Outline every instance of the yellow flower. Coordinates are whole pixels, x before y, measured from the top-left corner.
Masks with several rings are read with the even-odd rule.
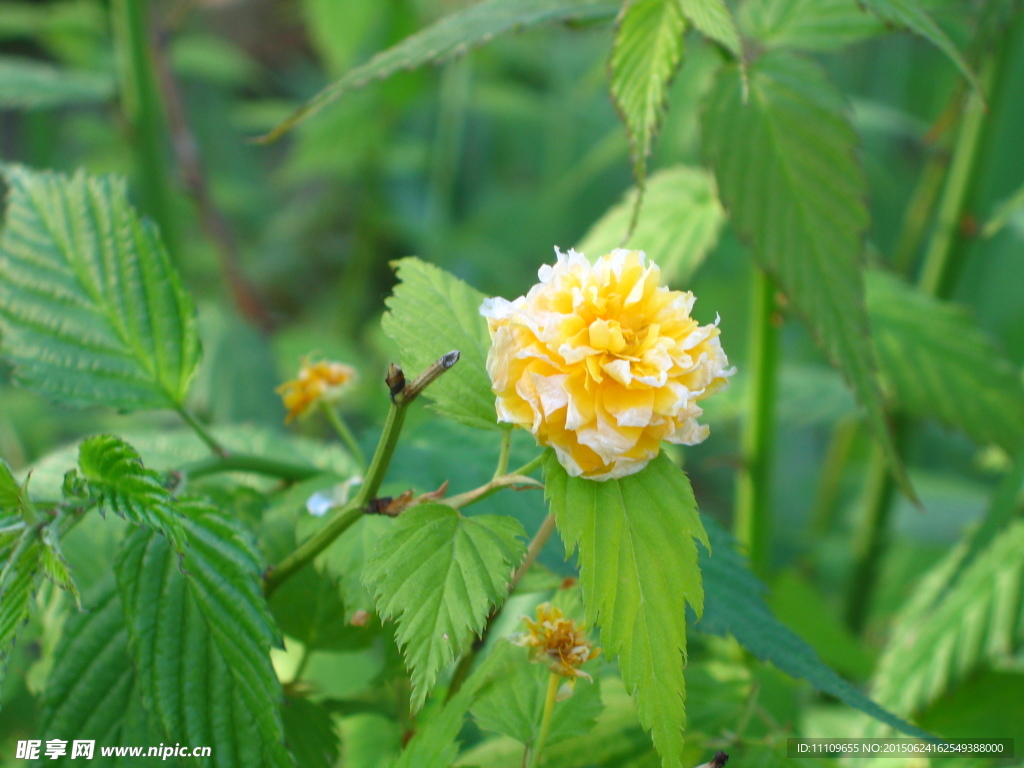
[[[303,362],[297,378],[286,382],[275,390],[281,395],[287,412],[286,423],[303,414],[312,406],[319,402],[331,402],[337,400],[345,389],[357,379],[356,371],[352,367],[338,362],[324,361],[313,363],[307,358]]]
[[[590,680],[590,676],[579,668],[583,664],[600,653],[600,649],[595,647],[586,639],[583,626],[577,628],[572,619],[565,618],[560,609],[545,602],[537,606],[537,621],[525,616],[521,617],[527,626],[527,632],[515,635],[511,639],[515,644],[531,648],[533,654],[536,659],[547,663],[551,671],[564,677],[574,678],[581,677]]]
[[[660,286],[660,270],[639,251],[616,250],[591,265],[583,255],[571,250],[566,255],[556,249],[557,262],[539,268],[540,283],[512,302],[499,298],[486,299],[480,311],[488,320],[492,342],[487,362],[499,420],[528,428],[540,444],[551,446],[568,474],[598,480],[620,478],[639,471],[659,453],[661,441],[689,445],[703,442],[709,429],[696,421],[703,414],[698,402],[723,387],[733,372],[721,347],[717,324],[701,326],[690,316],[694,295]]]

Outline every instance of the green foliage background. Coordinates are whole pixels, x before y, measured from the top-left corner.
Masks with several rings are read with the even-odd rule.
[[[538,726],[545,679],[502,639],[543,598],[586,620],[612,660],[592,665],[598,682],[556,709],[546,766],[695,766],[723,748],[738,765],[781,765],[787,736],[934,734],[945,738],[1014,737],[1024,750],[1024,550],[1020,520],[1024,459],[1024,10],[1013,0],[629,0],[344,0],[0,2],[0,169],[6,204],[0,244],[0,642],[0,762],[25,738],[95,738],[113,744],[216,743],[214,765],[518,766]],[[500,450],[484,372],[487,336],[475,309],[484,296],[521,296],[558,245],[596,256],[622,244],[647,251],[673,287],[694,291],[699,321],[721,320],[723,345],[739,372],[706,409],[709,441],[662,455],[640,481],[609,484],[593,494],[550,461],[543,472],[559,530],[499,617],[475,672],[449,697],[453,670],[504,595],[504,579],[549,510],[543,493],[501,491],[463,514],[436,503],[415,508],[396,523],[366,515],[266,602],[259,588],[263,570],[324,529],[304,505],[358,472],[357,462],[318,416],[287,427],[276,388],[310,354],[349,362],[362,376],[340,408],[367,456],[389,411],[383,371],[400,360],[412,376],[452,347],[463,351],[459,366],[426,391],[431,407],[412,406],[380,495],[469,490],[490,481]],[[286,464],[291,475],[204,475],[210,453],[178,416],[208,425],[207,441]],[[528,436],[513,434],[508,467],[538,455]],[[601,571],[611,559],[644,576],[626,584]],[[204,665],[172,670],[160,658],[203,658]],[[656,638],[644,652],[635,627]]]

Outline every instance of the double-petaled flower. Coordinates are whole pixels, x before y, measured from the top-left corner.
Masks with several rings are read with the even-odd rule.
[[[659,453],[661,441],[689,445],[703,442],[709,429],[696,420],[704,413],[698,403],[724,386],[733,372],[721,347],[717,323],[701,326],[690,314],[695,300],[692,293],[671,290],[660,285],[660,270],[639,251],[616,250],[592,263],[574,250],[565,255],[556,249],[557,262],[539,269],[539,283],[513,302],[498,297],[485,300],[480,311],[488,320],[492,343],[487,362],[499,420],[527,428],[540,444],[551,446],[569,475],[601,480],[624,477],[640,470]]]

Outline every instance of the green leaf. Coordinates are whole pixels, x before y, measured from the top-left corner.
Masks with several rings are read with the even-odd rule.
[[[397,760],[392,764],[392,768],[449,768],[458,754],[457,738],[468,710],[480,694],[509,671],[508,656],[500,652],[491,652],[469,677],[456,694],[446,701],[442,707],[420,723],[415,734]]]
[[[100,746],[155,744],[161,737],[150,725],[141,701],[129,648],[129,636],[113,576],[96,586],[95,592],[86,599],[87,611],[72,613],[68,619],[54,656],[55,662],[48,678],[43,696],[40,731],[44,739],[56,738],[70,740],[78,736],[97,741],[94,756],[99,765],[131,764],[139,758],[103,758],[100,753]],[[57,764],[70,760],[70,743],[68,755]]]
[[[872,681],[872,692],[879,701],[906,716],[914,715],[939,698],[958,682],[985,666],[1012,659],[1024,645],[1024,522],[1017,519],[1005,529],[963,571],[950,589],[938,593],[935,586],[947,584],[950,571],[956,570],[965,551],[959,547],[926,575],[904,611],[897,619]]]
[[[996,443],[1012,454],[1024,444],[1024,383],[1016,366],[1006,358],[968,312],[957,305],[932,298],[883,272],[870,270],[866,275],[867,305],[880,367],[884,380],[890,384],[901,407],[914,415],[935,417],[948,426],[960,429],[982,444]]]
[[[694,27],[710,38],[721,44],[737,57],[743,57],[742,46],[736,24],[727,5],[724,0],[679,0],[682,10],[686,17]]]
[[[368,626],[353,626],[349,621],[351,614],[339,596],[340,586],[336,577],[316,567],[306,567],[295,574],[274,591],[269,605],[281,631],[287,635],[303,643],[306,649],[333,651],[352,650],[366,646],[373,640],[374,634]]]
[[[744,32],[766,48],[786,48],[812,51],[837,49],[883,32],[885,28],[878,20],[866,11],[858,0],[763,0],[763,2],[743,2],[739,12],[739,20]]]
[[[85,481],[85,490],[91,498],[98,500],[101,513],[111,511],[129,521],[164,533],[173,543],[178,552],[183,551],[186,541],[179,515],[174,508],[174,501],[160,473],[145,468],[139,455],[131,445],[111,435],[99,435],[84,440],[79,448],[79,468]]]
[[[471,711],[480,728],[510,736],[525,745],[531,744],[539,733],[549,677],[548,666],[529,660],[527,649],[517,647],[502,641],[491,653],[503,652],[509,656],[510,669],[481,695]],[[552,746],[574,736],[583,735],[590,731],[602,710],[599,681],[578,680],[571,697],[557,703],[553,713],[546,745]]]
[[[170,741],[210,746],[219,766],[290,766],[292,762],[284,746],[280,710],[281,688],[269,658],[270,647],[280,641],[260,589],[261,566],[253,543],[235,522],[222,517],[214,509],[194,500],[180,500],[179,507],[189,543],[182,565],[165,538],[139,528],[125,541],[115,569],[132,642],[133,657],[145,706]]]
[[[129,204],[124,182],[111,176],[90,176],[81,171],[71,178],[50,172],[37,173],[19,166],[1,167],[10,191],[0,251],[0,349],[13,366],[18,383],[63,403],[75,406],[106,405],[123,411],[181,406],[199,356],[194,309],[152,223],[140,219]]]
[[[407,377],[415,376],[446,353],[459,349],[461,357],[458,363],[425,391],[425,396],[433,401],[438,412],[457,421],[476,427],[497,429],[495,402],[486,370],[486,357],[491,344],[486,322],[479,312],[484,295],[445,271],[414,258],[407,258],[395,262],[399,283],[386,303],[389,309],[382,319],[384,332],[398,347]]]
[[[283,720],[286,738],[300,768],[332,768],[337,765],[341,751],[341,742],[333,717],[326,708],[303,698],[288,698],[284,701]]]
[[[980,92],[980,84],[954,43],[929,14],[918,0],[859,0],[863,5],[874,13],[885,23],[905,28],[927,40],[946,55],[964,75],[975,90]]]
[[[36,576],[40,567],[40,546],[38,532],[34,529],[27,529],[22,533],[12,551],[0,570],[0,683],[6,673],[7,662],[19,632],[28,620],[37,585]]]
[[[643,194],[643,201],[633,233],[629,234],[631,219],[638,203],[638,189],[632,189],[596,223],[591,228],[576,249],[593,257],[607,253],[619,247],[643,250],[661,269],[663,277],[668,284],[682,284],[688,281],[717,242],[725,214],[719,201],[713,177],[706,170],[685,166],[676,166],[653,173],[648,179]]]
[[[15,513],[20,517],[21,511],[24,504],[24,494],[22,486],[18,483],[6,461],[0,458],[0,513]]]
[[[666,107],[668,88],[681,62],[686,23],[678,0],[629,0],[619,17],[610,60],[610,85],[612,98],[625,125],[630,141],[634,173],[639,186],[643,189],[646,172],[646,163]]]
[[[464,53],[474,46],[482,44],[503,33],[545,22],[592,19],[612,16],[618,7],[616,3],[597,0],[484,0],[455,13],[378,54],[365,64],[352,69],[341,78],[323,90],[265,137],[263,141],[273,141],[347,92],[364,86],[372,81],[386,78],[402,70],[408,70],[431,64],[437,64]]]
[[[324,570],[338,579],[346,610],[345,620],[350,620],[356,611],[364,610],[372,613],[374,609],[374,599],[361,579],[366,563],[376,549],[381,538],[390,529],[387,518],[381,516],[365,515],[346,531],[319,558]]]
[[[114,95],[114,79],[109,73],[88,72],[58,68],[46,63],[32,59],[0,56],[0,109],[28,109],[51,108],[67,105],[95,103],[109,99]]]
[[[40,564],[43,574],[59,588],[70,593],[75,600],[77,607],[81,610],[81,601],[78,589],[72,577],[67,563],[61,550],[55,522],[43,528],[41,536]]]
[[[601,628],[601,646],[609,657],[618,656],[623,682],[636,699],[640,722],[650,733],[665,766],[679,766],[682,756],[685,703],[686,603],[700,613],[704,601],[695,539],[708,545],[687,476],[662,453],[639,473],[617,480],[598,482],[568,476],[552,452],[548,454],[544,469],[547,496],[568,555],[577,550],[587,623]]]
[[[1024,210],[1024,183],[1015,192],[996,206],[991,215],[982,228],[982,236],[986,238],[993,237],[1015,218],[1020,218]]]
[[[412,676],[412,709],[419,710],[442,669],[467,648],[474,633],[481,631],[492,608],[504,601],[513,567],[521,560],[524,548],[519,538],[526,535],[520,523],[512,517],[491,515],[464,517],[452,508],[439,504],[421,504],[400,515],[379,543],[363,574],[363,581],[374,591],[380,617],[396,619],[396,637]]]
[[[766,587],[751,573],[745,560],[736,550],[733,538],[713,520],[708,519],[705,524],[712,547],[712,554],[701,553],[700,566],[704,579],[706,594],[704,613],[694,627],[700,631],[718,635],[730,634],[759,659],[770,662],[791,676],[805,679],[818,690],[832,696],[880,721],[916,738],[932,739],[930,735],[904,721],[872,700],[821,662],[814,650],[773,615],[764,598]]]
[[[841,97],[813,64],[788,54],[766,53],[749,69],[749,99],[744,103],[739,69],[727,67],[711,91],[702,121],[705,149],[712,162],[724,201],[738,230],[752,241],[755,256],[806,319],[831,362],[839,367],[851,384],[902,488],[913,499],[911,486],[893,444],[877,379],[866,311],[860,258],[868,218],[865,180],[855,159],[856,135],[842,111]]]

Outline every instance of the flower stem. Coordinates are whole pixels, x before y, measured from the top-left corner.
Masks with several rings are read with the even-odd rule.
[[[459,360],[459,351],[454,351],[442,356],[412,381],[407,383],[403,372],[396,366],[392,365],[386,380],[391,391],[391,406],[376,449],[366,473],[364,481],[354,498],[334,513],[324,526],[270,571],[264,580],[264,592],[267,597],[289,577],[314,559],[359,519],[376,495],[387,471],[395,450],[408,407],[425,388],[453,366]]]
[[[493,478],[497,478],[507,472],[511,449],[511,429],[504,429],[502,435],[498,460],[496,468],[494,473]]]
[[[753,279],[751,333],[748,360],[750,383],[746,420],[742,437],[744,464],[737,481],[734,529],[737,539],[746,550],[753,570],[763,576],[768,568],[770,552],[771,519],[770,500],[771,456],[774,439],[774,420],[773,415],[778,363],[778,329],[776,325],[775,288],[770,278],[757,267]]]
[[[514,475],[528,476],[537,469],[541,467],[547,454],[543,452],[533,459],[520,467],[507,474]]]
[[[270,571],[265,578],[264,593],[268,597],[287,579],[314,559],[360,518],[369,502],[374,499],[389,465],[396,446],[409,400],[393,400],[378,445],[363,483],[355,497],[335,513],[327,523]]]
[[[178,406],[176,410],[182,418],[193,430],[202,441],[218,456],[223,458],[228,456],[228,452],[198,420],[188,411],[183,406]]]
[[[552,717],[559,687],[561,683],[561,676],[551,671],[549,678],[539,734],[530,759],[529,768],[537,768],[541,763],[542,754],[550,731]]]
[[[338,537],[359,520],[365,511],[353,501],[336,512],[325,526],[278,564],[270,569],[264,580],[264,594],[268,599],[278,587],[291,576],[310,562]]]
[[[360,472],[366,472],[366,459],[356,439],[341,415],[329,402],[321,401],[320,406],[337,435],[342,441],[357,464]]]

